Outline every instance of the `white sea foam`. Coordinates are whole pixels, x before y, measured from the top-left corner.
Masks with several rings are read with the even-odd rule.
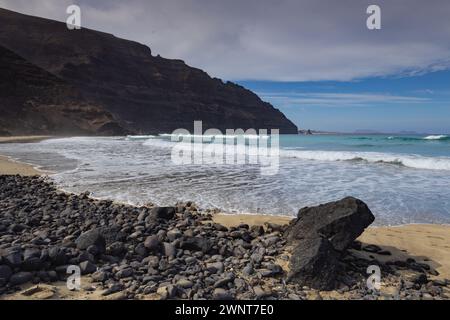
[[[293,150],[288,148],[280,150],[280,157],[291,158],[295,158],[305,160],[332,161],[365,161],[369,163],[388,164],[394,164],[417,169],[438,170],[443,170],[450,171],[450,157],[428,157],[416,155],[409,155],[371,152],[332,151],[308,150]],[[171,148],[177,143],[168,141],[160,140],[156,140],[145,141],[143,145],[167,148]],[[257,151],[256,147],[240,145],[232,149],[235,154],[255,154]],[[183,142],[178,143],[179,148],[186,150],[191,150],[192,144]]]
[[[225,138],[232,139],[240,138],[251,139],[269,139],[270,135],[246,135],[248,134],[242,135],[206,135],[186,134],[161,134],[158,136],[162,137],[166,137],[173,138],[171,137],[180,138],[203,138],[210,139],[214,138],[221,139],[227,139]]]
[[[450,170],[450,158],[444,157],[427,157],[411,155],[405,155],[384,153],[366,152],[331,151],[313,151],[283,150],[280,156],[284,156],[307,160],[334,161],[365,161],[371,163],[381,163],[402,165],[406,167],[419,169],[440,170]]]
[[[154,135],[129,135],[125,138],[128,140],[144,140],[151,139],[157,137]]]
[[[441,140],[449,138],[449,136],[445,135],[429,135],[429,136],[422,138],[425,140]]]

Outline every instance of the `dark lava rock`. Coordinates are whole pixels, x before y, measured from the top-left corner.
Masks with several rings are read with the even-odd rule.
[[[201,251],[205,253],[209,252],[211,248],[211,244],[210,243],[207,239],[199,237],[193,237],[191,238],[183,239],[181,243],[180,244],[180,248],[184,250],[197,251]]]
[[[66,254],[63,248],[57,247],[52,247],[48,252],[48,256],[53,265],[58,266],[65,265],[68,261],[69,257]]]
[[[32,280],[33,276],[31,272],[19,272],[11,276],[10,281],[10,283],[12,286],[19,285],[26,283]]]
[[[362,248],[362,250],[367,251],[365,252],[377,253],[383,250],[379,247],[379,246],[371,244],[369,245],[367,245]]]
[[[121,256],[126,250],[124,243],[122,242],[117,241],[108,246],[106,250],[106,253],[113,256]]]
[[[83,275],[90,274],[96,272],[97,268],[96,265],[95,265],[89,261],[83,261],[85,262],[81,262],[79,266],[80,266],[81,274]]]
[[[100,231],[96,229],[95,229],[88,231],[80,235],[76,241],[77,248],[81,250],[85,250],[91,246],[95,245],[100,253],[104,253],[106,249],[106,243],[104,238]]]
[[[292,254],[289,267],[288,281],[297,283],[320,290],[329,290],[334,289],[336,282],[336,277],[338,270],[338,264],[339,252],[334,249],[330,241],[324,238],[318,237],[317,238],[305,239],[298,243]]]
[[[243,269],[242,271],[244,275],[249,276],[253,274],[254,270],[252,264],[247,264]]]
[[[144,240],[144,245],[150,252],[154,252],[154,253],[159,251],[161,247],[161,243],[157,236],[156,235],[152,235],[152,236],[147,237],[145,241]]]
[[[176,253],[176,249],[174,245],[170,243],[164,242],[163,245],[164,251],[164,255],[168,257],[175,257]]]
[[[176,209],[175,207],[154,207],[156,208],[152,208],[149,215],[149,219],[157,219],[168,220],[172,219],[175,215]]]
[[[213,298],[216,300],[229,300],[233,299],[233,297],[230,292],[222,288],[216,288],[213,293]]]
[[[42,269],[43,265],[41,258],[41,251],[38,249],[34,248],[30,248],[25,250],[23,258],[23,262],[21,268],[26,271],[32,271]]]
[[[353,197],[348,197],[338,201],[332,202],[314,207],[308,207],[301,209],[298,214],[298,218],[293,221],[289,227],[286,234],[289,241],[295,241],[310,238],[323,237],[329,240],[335,250],[342,251],[348,248],[356,238],[360,236],[365,229],[373,222],[375,218],[365,203]]]
[[[0,284],[3,280],[5,284],[7,282],[8,282],[12,274],[12,271],[10,267],[6,265],[0,265]]]
[[[290,262],[290,271],[288,280],[320,290],[327,290],[334,289],[336,285],[336,278],[339,267],[339,260],[342,254],[353,244],[355,239],[374,221],[374,217],[366,204],[359,200],[351,197],[347,197],[339,201],[313,207],[307,207],[300,210],[297,219],[292,222],[286,232],[287,239],[294,247]]]
[[[18,250],[10,249],[4,255],[4,259],[6,263],[7,264],[12,267],[17,267],[21,265],[23,261],[22,253]]]

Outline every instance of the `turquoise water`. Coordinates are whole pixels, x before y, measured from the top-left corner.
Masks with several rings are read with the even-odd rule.
[[[176,143],[171,141],[171,136],[166,136],[68,138],[43,141],[39,143],[0,145],[0,153],[54,171],[52,178],[61,188],[75,192],[91,191],[96,198],[108,198],[135,204],[151,202],[161,205],[173,205],[177,201],[194,201],[203,208],[217,208],[230,213],[256,213],[294,216],[300,208],[335,200],[351,195],[359,198],[367,203],[375,215],[377,225],[395,225],[409,223],[450,223],[450,140],[448,136],[332,135],[284,135],[280,137],[278,171],[272,175],[263,175],[259,164],[175,164],[172,160],[172,152]]]
[[[433,157],[450,157],[450,135],[398,135],[394,136],[390,135],[313,135],[309,136],[299,135],[282,135],[280,141],[282,146],[288,148],[302,148],[312,150],[345,151],[359,151],[374,152],[408,154],[414,154]]]

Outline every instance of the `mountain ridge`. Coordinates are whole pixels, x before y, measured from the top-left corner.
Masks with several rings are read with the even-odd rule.
[[[278,110],[249,90],[237,84],[210,77],[205,71],[187,65],[180,59],[166,59],[159,56],[153,56],[150,48],[134,41],[118,38],[108,33],[87,29],[69,31],[64,23],[17,13],[0,8],[0,22],[2,26],[0,33],[0,45],[14,52],[36,66],[53,74],[75,87],[83,98],[105,109],[117,122],[120,127],[135,133],[169,133],[176,129],[183,128],[192,131],[195,120],[203,120],[203,128],[232,129],[280,129],[280,133],[297,133],[297,127]]]

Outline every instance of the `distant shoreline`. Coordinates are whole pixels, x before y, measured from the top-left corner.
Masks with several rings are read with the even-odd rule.
[[[4,137],[0,137],[0,143],[31,143],[38,142],[52,138],[54,137],[52,136],[44,136],[36,135],[34,136],[16,136]]]

